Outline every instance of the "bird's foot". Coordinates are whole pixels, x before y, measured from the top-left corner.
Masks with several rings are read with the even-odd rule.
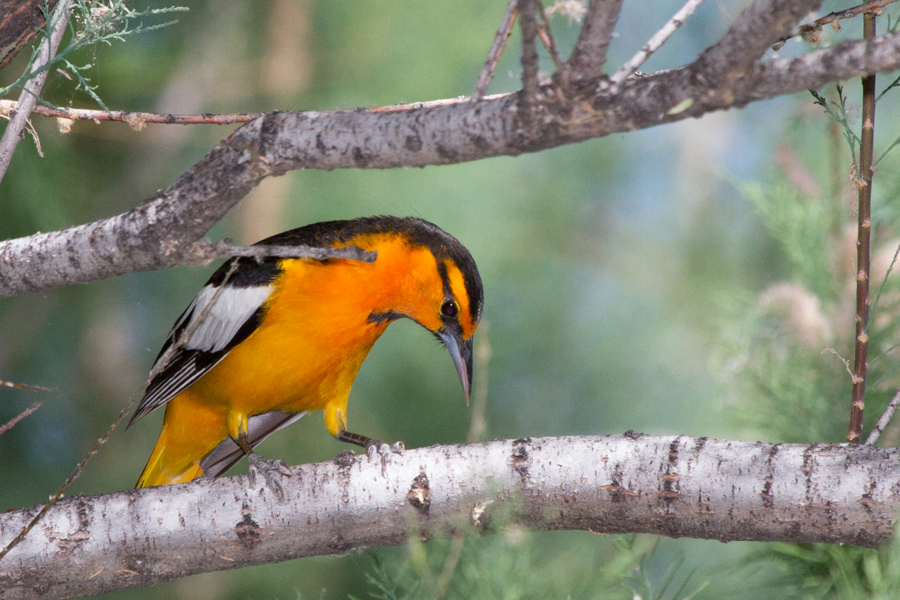
[[[284,491],[280,481],[282,477],[291,477],[291,471],[287,465],[281,460],[273,460],[267,459],[260,455],[252,452],[248,457],[250,485],[255,488],[258,475],[263,478],[268,488],[277,494],[280,500],[284,501]]]
[[[402,441],[398,441],[393,444],[388,444],[380,440],[374,439],[370,439],[365,445],[366,453],[370,460],[376,456],[380,456],[382,464],[382,473],[386,473],[386,466],[390,462],[392,454],[402,455],[405,449],[405,445]]]

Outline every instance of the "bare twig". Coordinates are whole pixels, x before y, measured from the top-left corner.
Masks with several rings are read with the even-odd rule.
[[[610,77],[610,83],[614,86],[618,86],[629,77],[633,75],[644,62],[668,40],[671,36],[693,13],[705,0],[688,0],[685,4],[635,55]]]
[[[884,429],[886,428],[894,414],[900,404],[900,388],[897,391],[867,438],[864,444],[870,446],[876,443]]]
[[[562,79],[563,85],[568,84],[568,65],[560,58],[556,44],[551,31],[551,27],[546,13],[540,0],[535,0],[535,8],[540,20],[537,25],[537,33],[552,59],[559,75]]]
[[[845,358],[838,352],[834,348],[828,347],[821,351],[821,354],[825,354],[827,352],[833,353],[844,365],[847,372],[852,378],[853,374],[852,369],[851,371],[849,360]]]
[[[820,31],[823,25],[831,24],[833,28],[840,29],[839,21],[845,19],[854,17],[867,12],[876,12],[893,3],[899,0],[875,0],[847,9],[833,12],[814,21],[797,27],[792,30],[790,34],[785,36],[774,45],[773,49],[777,50],[781,48],[786,41],[794,37],[802,37],[806,39]]]
[[[42,402],[39,401],[34,403],[23,411],[11,419],[5,424],[0,427],[0,435],[2,435],[8,431],[20,421],[34,412],[42,406]]]
[[[520,24],[522,32],[522,42],[523,48],[521,57],[523,92],[520,98],[521,118],[528,137],[532,135],[534,128],[533,108],[537,102],[540,87],[539,74],[539,57],[536,46],[535,40],[537,36],[537,21],[534,0],[518,0],[518,9],[521,16]]]
[[[2,180],[10,163],[13,154],[30,115],[37,103],[37,98],[42,88],[48,72],[44,70],[25,83],[19,98],[17,111],[8,124],[0,141],[0,180]],[[32,73],[39,71],[49,62],[56,52],[68,23],[68,12],[73,0],[60,0],[53,12],[47,27],[51,30],[51,35],[42,46],[32,66]]]
[[[871,193],[873,174],[874,133],[875,113],[875,92],[876,76],[873,74],[862,79],[863,94],[862,117],[862,128],[860,146],[860,160],[858,176],[858,229],[857,250],[856,331],[854,369],[852,380],[852,398],[847,441],[851,443],[859,443],[861,438],[866,387],[868,348],[871,225]],[[868,40],[875,38],[875,15],[869,11],[864,18],[864,38]]]
[[[300,245],[293,246],[267,245],[237,246],[231,245],[227,240],[215,243],[201,242],[195,245],[195,255],[199,261],[206,262],[221,258],[240,257],[251,257],[259,259],[267,257],[286,258],[305,258],[318,260],[335,259],[345,259],[373,263],[377,257],[377,251],[365,251],[356,245],[340,248],[329,248]]]
[[[17,545],[21,542],[34,527],[61,498],[73,482],[78,479],[89,461],[98,453],[100,449],[108,440],[111,434],[130,411],[136,399],[132,398],[108,429],[84,459],[78,464],[73,472],[60,488],[48,501],[42,508],[0,552],[0,562]]]
[[[576,79],[585,79],[602,75],[608,49],[619,14],[623,0],[591,0],[585,20],[574,48],[568,61],[571,76]]]
[[[506,12],[498,30],[488,54],[485,64],[477,80],[474,92],[471,97],[471,102],[477,102],[483,98],[491,81],[498,62],[504,50],[517,16],[517,12],[518,0],[509,0]]]
[[[43,392],[51,391],[50,388],[40,386],[18,383],[4,380],[0,380],[0,386],[7,387],[24,390],[26,391]]]
[[[33,107],[32,113],[41,116],[75,120],[108,121],[124,122],[136,130],[141,130],[145,124],[209,124],[224,125],[236,123],[245,123],[262,116],[266,113],[242,113],[214,115],[210,114],[190,115],[121,111],[111,111],[69,108],[58,109],[40,105]],[[0,117],[17,111],[18,103],[10,100],[0,100]]]

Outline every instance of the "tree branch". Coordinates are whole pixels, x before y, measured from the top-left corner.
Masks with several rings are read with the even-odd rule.
[[[469,101],[478,102],[483,98],[493,77],[494,72],[512,31],[517,14],[518,0],[509,0],[506,11],[494,39],[483,67],[476,82],[475,89]]]
[[[0,181],[4,177],[22,133],[47,77],[47,71],[44,70],[25,83],[18,100],[16,113],[9,121],[0,140]],[[64,33],[68,24],[68,16],[71,0],[62,0],[55,7],[48,25],[50,36],[44,40],[30,72],[35,73],[46,66],[55,55]]]
[[[42,9],[45,5],[44,0],[5,0],[0,6],[0,69],[7,65],[29,41],[45,24],[45,16]],[[47,6],[52,10],[59,0],[49,0]]]
[[[601,533],[637,532],[725,540],[773,540],[840,543],[875,546],[890,539],[900,499],[892,485],[900,478],[900,450],[837,444],[771,444],[630,433],[616,436],[521,439],[410,450],[394,459],[383,475],[380,461],[344,452],[331,461],[294,467],[292,477],[282,480],[286,500],[282,503],[266,488],[248,490],[248,477],[242,476],[91,497],[69,498],[58,503],[35,530],[0,563],[0,582],[5,598],[52,597],[102,593],[125,587],[144,586],[190,574],[404,543],[412,530],[425,538],[474,530],[493,531],[513,523],[540,530],[580,529]],[[0,515],[0,545],[9,541],[40,507]]]
[[[591,0],[586,17],[578,38],[569,59],[571,79],[587,79],[596,78],[602,75],[608,49],[621,8],[622,0]]]
[[[109,111],[94,109],[67,108],[59,109],[38,105],[32,109],[32,114],[49,117],[76,120],[125,122],[133,129],[140,131],[147,124],[175,124],[182,125],[205,124],[225,125],[237,123],[245,123],[257,118],[263,117],[266,113],[202,114],[195,115],[183,114],[138,112],[126,111]],[[18,110],[18,102],[9,100],[0,100],[0,116],[6,116]]]
[[[841,20],[855,17],[865,12],[879,12],[889,5],[899,0],[875,0],[847,9],[839,11],[835,11],[810,23],[795,27],[790,33],[779,40],[775,45],[775,49],[779,49],[784,42],[793,37],[799,36],[809,41],[810,38],[816,38],[816,33],[821,31],[823,25],[830,24],[837,29],[840,29],[839,21]]]
[[[635,55],[610,77],[610,82],[613,86],[617,86],[635,73],[641,65],[669,39],[705,0],[688,0],[685,4]]]
[[[851,379],[852,387],[852,398],[847,441],[860,444],[865,403],[868,366],[869,319],[871,258],[871,193],[873,178],[875,110],[876,106],[876,76],[872,74],[862,79],[863,97],[859,171],[857,175],[858,199],[857,213],[858,219],[857,254],[856,298],[854,371]],[[875,15],[867,12],[864,17],[864,39],[875,38]]]
[[[770,47],[792,31],[795,25],[807,14],[817,9],[821,5],[821,0],[756,0],[742,12],[719,42],[704,51],[698,60],[700,73],[710,81],[738,78],[758,61]]]
[[[386,168],[452,164],[504,155],[513,156],[621,132],[631,131],[742,106],[755,101],[820,87],[829,82],[900,68],[900,33],[893,32],[871,40],[850,41],[796,58],[756,64],[741,77],[722,82],[699,76],[711,60],[626,81],[615,95],[599,89],[600,78],[578,82],[561,93],[555,83],[541,87],[531,111],[540,128],[537,138],[522,120],[520,93],[487,97],[477,104],[464,99],[371,110],[272,113],[241,127],[168,188],[129,212],[111,218],[58,231],[0,242],[0,298],[144,270],[153,270],[198,260],[191,253],[193,246],[225,213],[265,177],[297,169]]]

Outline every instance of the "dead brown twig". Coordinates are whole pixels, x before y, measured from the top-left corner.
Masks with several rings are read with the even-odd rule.
[[[34,403],[23,411],[8,421],[7,423],[0,427],[0,436],[8,431],[20,421],[34,412],[42,406],[42,402],[39,401]]]
[[[8,387],[27,391],[40,392],[44,392],[51,391],[50,388],[34,385],[12,382],[4,380],[0,380],[0,386],[4,387]]]

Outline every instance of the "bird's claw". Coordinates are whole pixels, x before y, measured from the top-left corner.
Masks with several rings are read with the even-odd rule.
[[[380,456],[382,464],[382,473],[385,472],[387,464],[390,462],[392,454],[402,455],[405,449],[405,445],[401,440],[389,445],[381,440],[373,439],[366,446],[366,454],[370,460],[376,456]]]
[[[287,465],[281,460],[269,460],[255,453],[249,455],[248,459],[249,465],[249,477],[251,487],[256,488],[257,476],[262,476],[268,488],[277,494],[280,500],[284,501],[284,491],[280,481],[281,477],[291,477],[291,471]]]

